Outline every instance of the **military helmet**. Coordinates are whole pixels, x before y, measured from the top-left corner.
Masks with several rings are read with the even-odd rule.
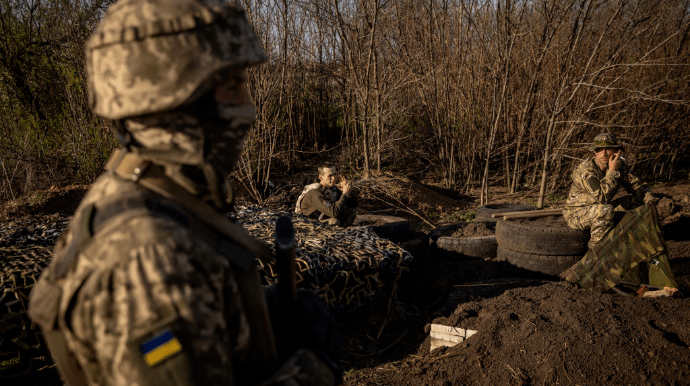
[[[606,133],[601,133],[595,136],[592,144],[591,149],[594,150],[598,148],[616,148],[623,149],[623,146],[618,142],[616,137],[613,134],[604,132]]]
[[[192,102],[225,80],[224,72],[235,67],[244,67],[264,61],[265,55],[240,6],[232,3],[219,3],[212,5],[195,0],[122,0],[111,7],[87,43],[86,49],[89,96],[90,103],[96,114],[113,120],[165,111]]]

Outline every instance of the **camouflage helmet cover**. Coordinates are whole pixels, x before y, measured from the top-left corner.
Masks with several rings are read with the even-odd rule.
[[[112,6],[86,44],[86,60],[90,103],[96,114],[111,119],[119,119],[165,111],[192,102],[223,80],[222,71],[232,67],[243,67],[265,61],[264,53],[241,8],[231,2],[211,7],[195,0],[122,0]]]
[[[604,132],[606,133],[601,133],[595,136],[592,144],[591,149],[594,150],[598,148],[616,148],[623,149],[623,146],[618,142],[616,137],[613,134]]]

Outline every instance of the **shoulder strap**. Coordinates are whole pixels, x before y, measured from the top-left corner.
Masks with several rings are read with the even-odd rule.
[[[36,284],[30,293],[28,314],[33,321],[37,323],[41,330],[43,338],[51,353],[61,375],[66,385],[71,386],[88,386],[89,384],[83,371],[77,360],[69,350],[62,334],[59,330],[57,322],[62,291],[61,287],[52,282],[51,278],[44,275]]]
[[[252,237],[245,228],[232,222],[214,209],[191,194],[186,190],[166,176],[161,168],[124,149],[117,149],[106,165],[106,170],[115,174],[125,179],[134,181],[156,193],[179,204],[196,217],[200,221],[215,229],[260,259],[263,263],[268,264],[271,260],[271,253],[268,247]]]

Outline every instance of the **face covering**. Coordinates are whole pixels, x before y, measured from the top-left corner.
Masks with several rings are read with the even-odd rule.
[[[241,154],[246,134],[256,118],[256,107],[252,104],[239,104],[215,100],[210,93],[193,103],[175,110],[142,117],[131,118],[124,121],[124,135],[129,138],[128,146],[137,153],[157,163],[167,164],[173,170],[177,164],[182,173],[197,184],[205,185],[209,190],[217,207],[223,204],[223,196],[228,195],[230,191],[227,178],[233,170]],[[199,186],[200,191],[204,190]]]
[[[244,145],[245,137],[249,129],[256,119],[256,107],[252,104],[238,105],[214,101],[217,114],[217,119],[203,121],[205,135],[204,158],[207,163],[212,165],[225,175],[229,175],[235,166],[239,158]]]
[[[252,104],[241,105],[209,100],[204,100],[184,109],[125,120],[124,127],[126,132],[132,138],[131,145],[135,147],[137,152],[145,157],[183,165],[195,165],[210,164],[220,172],[230,175],[242,151],[245,136],[256,117],[256,107]]]

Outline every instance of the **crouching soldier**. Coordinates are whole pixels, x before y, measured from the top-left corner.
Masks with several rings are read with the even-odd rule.
[[[226,178],[238,159],[247,130],[255,118],[255,108],[247,92],[245,67],[265,61],[264,54],[241,8],[231,3],[189,0],[123,0],[111,6],[87,44],[87,66],[90,101],[96,114],[114,121],[124,149],[116,150],[106,166],[107,172],[97,179],[79,206],[69,226],[56,245],[52,261],[31,293],[29,315],[41,328],[64,381],[71,386],[202,385],[333,385],[339,377],[337,326],[325,311],[323,302],[312,293],[300,292],[292,315],[279,315],[275,320],[301,316],[288,345],[275,338],[265,296],[258,277],[255,258],[270,259],[270,250],[225,216],[229,189]]]
[[[350,225],[355,221],[358,202],[357,195],[350,181],[337,174],[336,167],[330,163],[325,163],[318,167],[318,176],[319,182],[311,184],[306,186],[297,201],[295,211],[296,213],[326,221],[333,225],[346,226]],[[337,181],[339,177],[340,182]]]
[[[578,165],[572,174],[573,183],[563,215],[571,228],[590,231],[589,251],[580,261],[561,274],[563,278],[584,288],[594,288],[602,290],[633,291],[642,296],[672,296],[677,293],[677,287],[669,261],[655,206],[657,199],[646,184],[631,172],[630,168],[621,155],[623,148],[613,134],[601,133],[594,138],[592,149],[595,154]],[[622,186],[631,195],[614,200],[615,195]]]
[[[621,187],[634,196],[632,201],[639,205],[657,200],[647,185],[631,171],[629,166],[622,156],[623,148],[612,133],[601,133],[595,137],[591,148],[594,154],[578,165],[572,173],[573,182],[563,214],[570,227],[574,229],[586,230],[590,232],[590,247],[597,244],[615,225],[614,216],[614,210],[617,206],[612,203],[614,197]]]

